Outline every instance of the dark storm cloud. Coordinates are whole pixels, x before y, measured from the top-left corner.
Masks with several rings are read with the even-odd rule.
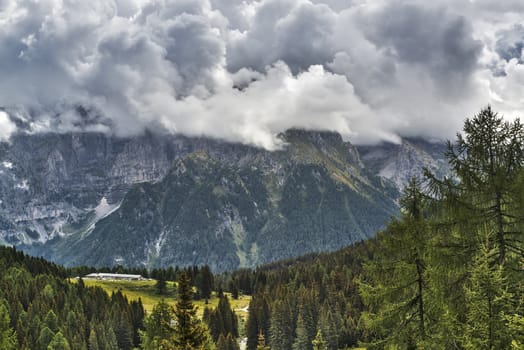
[[[483,44],[473,38],[471,26],[465,17],[447,13],[446,8],[425,8],[420,5],[392,3],[362,20],[365,33],[367,37],[396,62],[401,62],[424,67],[441,87],[443,91],[449,91],[455,94],[466,86],[471,74],[476,69]]]
[[[119,135],[133,135],[147,128],[191,135],[205,135],[272,148],[278,147],[277,133],[290,127],[336,130],[356,143],[398,139],[399,135],[451,136],[464,120],[488,102],[509,116],[522,111],[524,89],[524,67],[521,56],[524,6],[521,1],[455,0],[424,1],[408,0],[96,0],[82,2],[70,0],[1,0],[0,6],[0,106],[8,107],[0,115],[0,139],[6,139],[16,130],[12,119],[24,120],[34,132],[51,130],[61,132],[76,130],[113,132]]]
[[[496,46],[496,51],[499,55],[502,58],[506,61],[510,61],[512,59],[516,59],[520,64],[524,63],[523,51],[524,47],[524,27],[522,24],[518,24],[508,29],[501,30],[496,33],[497,37]]]
[[[262,71],[267,66],[279,60],[286,62],[295,73],[315,64],[323,64],[327,62],[333,57],[334,49],[330,42],[336,17],[330,8],[323,4],[313,4],[306,1],[284,0],[269,0],[260,4],[248,30],[239,38],[231,42],[228,48],[228,69],[235,71],[243,67],[247,67]]]

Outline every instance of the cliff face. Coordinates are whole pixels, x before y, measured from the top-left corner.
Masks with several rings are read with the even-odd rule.
[[[373,235],[397,210],[395,201],[407,175],[417,171],[419,164],[426,163],[426,154],[433,159],[427,145],[417,145],[418,152],[391,151],[395,146],[376,146],[380,156],[371,149],[358,149],[334,133],[290,130],[280,136],[286,144],[281,151],[270,152],[252,147],[202,138],[150,135],[126,139],[119,139],[95,133],[57,135],[51,134],[14,136],[9,144],[0,144],[0,240],[64,264],[164,266],[173,265],[208,264],[217,270],[248,266],[314,251],[332,250]],[[405,160],[404,153],[421,160],[413,162]],[[383,170],[393,166],[395,177]]]
[[[384,143],[372,146],[360,146],[358,149],[365,167],[375,174],[393,182],[397,188],[402,189],[405,184],[414,176],[421,176],[424,168],[426,168],[439,177],[449,174],[450,169],[444,156],[446,149],[445,143],[441,142],[433,142],[422,139],[412,138],[402,139],[401,144]]]

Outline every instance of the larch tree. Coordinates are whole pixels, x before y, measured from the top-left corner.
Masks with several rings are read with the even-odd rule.
[[[433,253],[436,275],[434,285],[439,294],[443,312],[438,329],[440,339],[447,341],[447,347],[457,343],[469,348],[490,349],[507,344],[507,334],[500,328],[507,323],[507,314],[523,315],[524,277],[522,271],[524,253],[524,125],[517,119],[511,122],[505,120],[488,106],[472,118],[465,121],[463,132],[458,134],[455,143],[448,142],[447,159],[451,167],[452,176],[444,179],[438,179],[426,170],[430,192],[435,202],[433,216],[437,228]]]
[[[364,267],[365,271],[364,277],[360,284],[360,291],[368,310],[362,315],[367,328],[378,338],[370,346],[374,345],[387,344],[397,346],[414,346],[424,343],[429,334],[428,327],[431,310],[429,303],[430,297],[428,269],[428,246],[430,239],[430,230],[429,223],[426,217],[426,198],[420,188],[420,182],[413,178],[405,189],[401,201],[401,217],[392,221],[383,233],[379,234],[379,243],[373,259],[367,262]]]

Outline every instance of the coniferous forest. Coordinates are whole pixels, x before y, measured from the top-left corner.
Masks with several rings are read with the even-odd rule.
[[[277,350],[348,349],[359,347],[372,349],[524,349],[524,127],[519,120],[508,122],[488,107],[465,121],[463,129],[448,146],[446,157],[452,170],[451,176],[441,179],[427,170],[423,178],[414,178],[406,187],[400,201],[401,213],[376,237],[333,253],[313,254],[260,267],[255,270],[240,270],[213,276],[208,268],[198,269],[155,271],[155,275],[178,280],[176,306],[161,302],[147,315],[140,301],[130,301],[119,291],[110,295],[100,288],[86,287],[82,281],[71,283],[67,278],[72,272],[42,259],[32,258],[10,248],[0,248],[0,349],[239,349],[239,339],[246,337],[248,350],[266,349]],[[234,299],[240,294],[252,295],[247,320],[241,328],[224,291]],[[204,309],[203,320],[198,319],[193,299],[210,297],[211,291],[220,297],[218,307]]]
[[[446,157],[452,169],[452,177],[439,179],[427,170],[424,178],[413,179],[406,188],[400,202],[401,214],[373,239],[332,254],[306,257],[301,261],[285,262],[259,270],[253,277],[254,292],[247,327],[248,350],[257,350],[260,333],[272,350],[299,349],[339,349],[363,346],[369,349],[523,349],[524,342],[524,128],[519,119],[509,123],[488,107],[466,122],[454,142],[449,142]],[[233,278],[243,281],[246,273],[238,272]]]

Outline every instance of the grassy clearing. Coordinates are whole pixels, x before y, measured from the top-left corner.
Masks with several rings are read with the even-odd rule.
[[[102,280],[92,280],[84,279],[85,286],[97,286],[102,288],[109,294],[120,290],[129,300],[138,300],[140,297],[145,310],[149,313],[157,303],[163,299],[174,307],[177,299],[173,282],[167,282],[167,287],[168,293],[165,295],[158,295],[155,288],[156,281],[124,281]],[[241,324],[247,319],[247,308],[251,299],[250,296],[241,296],[236,300],[232,299],[230,295],[228,295],[232,308],[240,319]],[[208,301],[207,306],[204,300],[199,300],[193,301],[198,308],[198,316],[202,317],[203,311],[205,307],[215,308],[218,304],[218,299],[214,292],[212,296]]]

